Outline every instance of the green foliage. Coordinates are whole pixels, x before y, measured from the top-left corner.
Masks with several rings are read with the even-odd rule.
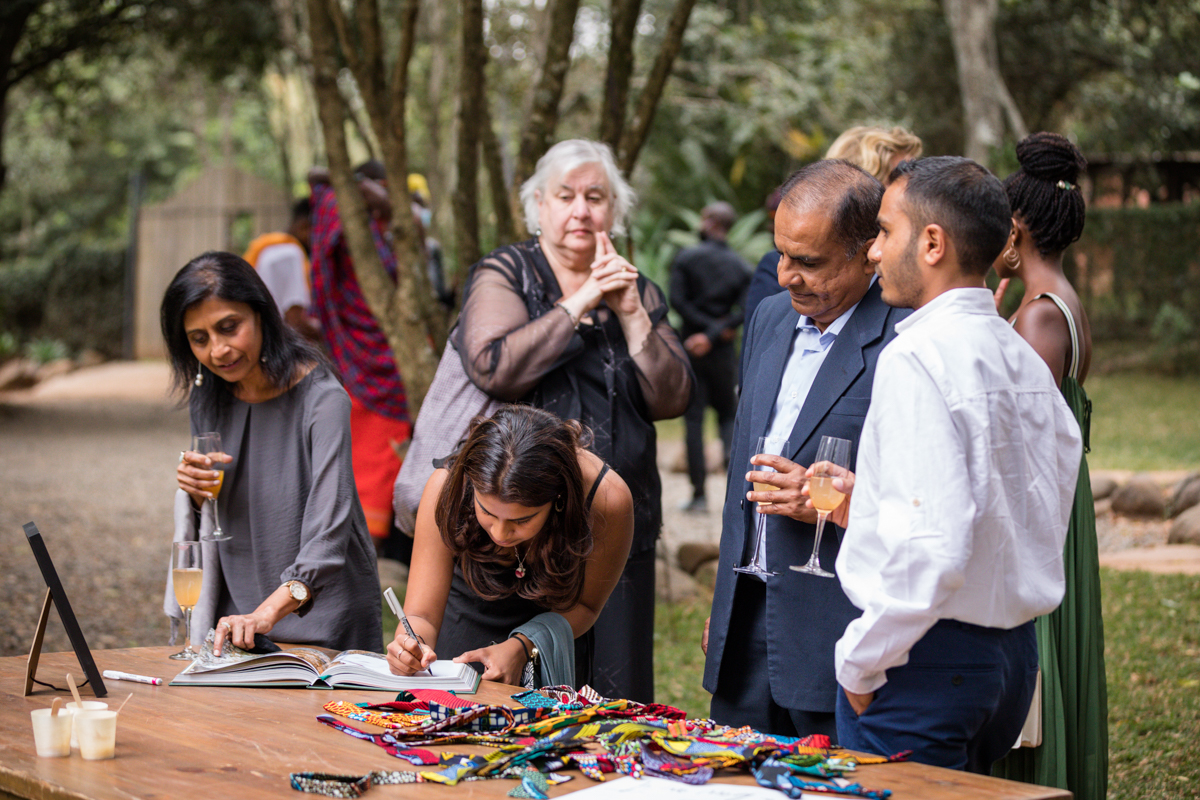
[[[1086,268],[1076,270],[1076,284],[1087,305],[1094,340],[1155,337],[1168,346],[1187,339],[1190,321],[1200,315],[1200,204],[1160,204],[1145,208],[1090,209],[1083,236],[1068,255],[1065,261],[1079,263],[1081,255]]]
[[[40,326],[43,316],[43,306],[50,275],[49,264],[44,261],[28,259],[20,259],[7,263],[0,261],[0,327],[22,338],[27,337]]]
[[[18,340],[14,334],[10,332],[0,332],[0,364],[16,355],[19,350]]]
[[[644,206],[653,214],[666,214],[678,207],[700,208],[703,199],[725,200],[742,212],[761,207],[767,195],[798,167],[822,156],[833,138],[846,127],[866,121],[906,121],[907,113],[894,114],[885,88],[870,77],[887,73],[886,25],[862,24],[870,4],[851,0],[828,3],[813,0],[794,0],[773,4],[771,11],[726,8],[719,4],[701,4],[694,10],[685,43],[638,169],[649,177],[650,188],[644,192]]]
[[[66,344],[59,340],[50,338],[38,338],[26,344],[25,351],[28,358],[40,364],[69,357],[70,352]]]
[[[1200,670],[1200,575],[1155,575],[1142,572],[1101,570],[1109,708],[1110,767],[1109,798],[1153,800],[1200,797]]]
[[[1170,302],[1166,302],[1160,308],[1151,326],[1151,335],[1159,342],[1168,346],[1178,346],[1191,341],[1195,331],[1195,327],[1190,317],[1182,310]]]
[[[125,250],[121,248],[105,248],[83,246],[74,250],[55,263],[48,284],[42,334],[63,340],[72,350],[94,349],[111,358],[122,356],[125,261]]]

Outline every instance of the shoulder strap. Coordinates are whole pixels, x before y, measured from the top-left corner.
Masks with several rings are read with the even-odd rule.
[[[585,506],[590,510],[591,505],[598,489],[605,476],[610,469],[608,464],[604,463],[602,469],[599,473],[586,499]]]
[[[1049,298],[1055,303],[1066,318],[1071,340],[1071,357],[1067,375],[1074,379],[1078,380],[1079,358],[1079,342],[1077,328],[1072,314],[1065,302],[1058,296],[1052,293],[1047,292],[1039,295],[1033,299]]]

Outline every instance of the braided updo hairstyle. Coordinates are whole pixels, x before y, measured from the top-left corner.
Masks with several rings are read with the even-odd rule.
[[[1030,135],[1017,144],[1016,153],[1021,167],[1003,182],[1014,215],[1024,222],[1041,254],[1047,256],[1060,253],[1081,236],[1085,222],[1085,203],[1077,182],[1079,173],[1086,168],[1087,162],[1080,150],[1065,137],[1056,133],[1038,132]]]

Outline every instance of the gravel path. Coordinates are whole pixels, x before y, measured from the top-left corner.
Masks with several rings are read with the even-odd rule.
[[[186,411],[172,409],[164,402],[62,400],[49,403],[0,406],[0,608],[4,609],[0,632],[0,657],[27,652],[46,588],[22,530],[23,523],[34,521],[39,527],[90,646],[94,649],[165,644],[170,628],[161,608],[172,530],[173,468],[190,435]],[[70,648],[56,613],[52,613],[43,649],[50,653]]]

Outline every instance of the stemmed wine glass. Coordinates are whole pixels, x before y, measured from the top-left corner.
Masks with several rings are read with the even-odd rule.
[[[213,462],[210,468],[218,473],[217,486],[209,487],[208,491],[212,494],[214,529],[211,534],[201,538],[211,541],[225,541],[232,538],[224,533],[220,523],[218,505],[218,498],[223,485],[224,471],[226,465],[222,459],[225,454],[222,445],[220,432],[208,432],[198,434],[193,437],[193,451],[210,458]]]
[[[192,648],[190,634],[192,611],[198,601],[202,584],[202,553],[201,542],[193,541],[174,542],[172,546],[172,582],[176,599],[184,613],[185,621],[185,638],[186,646],[184,650],[170,656],[172,660],[194,660],[199,654]]]
[[[790,566],[790,570],[822,577],[835,578],[835,574],[822,569],[819,560],[819,547],[823,531],[828,515],[843,502],[845,495],[833,488],[832,481],[835,476],[828,468],[831,464],[845,469],[849,469],[850,440],[827,436],[822,436],[814,464],[814,473],[808,481],[810,498],[818,514],[813,552],[808,562],[803,566]]]
[[[779,574],[766,569],[765,538],[766,515],[756,512],[755,530],[756,530],[753,554],[750,562],[743,566],[735,567],[734,572],[755,576],[766,583],[766,578]],[[763,436],[758,439],[755,454],[783,455],[788,449],[788,443],[786,439]],[[754,491],[776,491],[780,488],[766,483],[754,482]],[[772,467],[751,462],[749,466],[750,470],[762,472],[775,472]],[[772,505],[768,502],[760,502],[759,505]]]

